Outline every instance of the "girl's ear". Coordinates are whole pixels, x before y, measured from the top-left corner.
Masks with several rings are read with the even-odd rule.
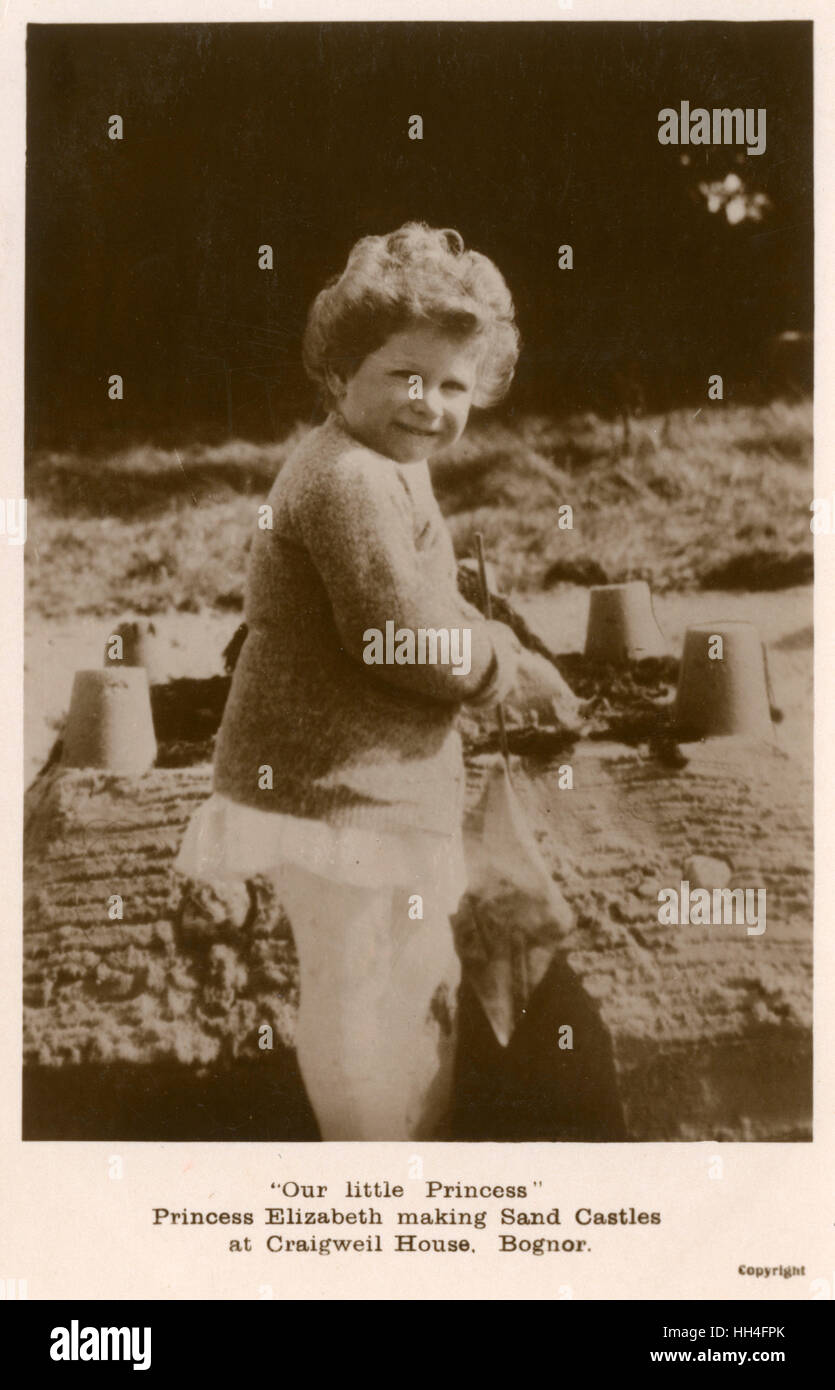
[[[325,379],[328,390],[334,400],[341,400],[345,393],[346,389],[346,384],[343,378],[331,367],[325,367]]]

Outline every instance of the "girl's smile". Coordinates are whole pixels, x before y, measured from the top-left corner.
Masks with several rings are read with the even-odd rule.
[[[389,337],[383,345],[365,358],[356,372],[346,381],[338,380],[339,412],[350,433],[363,444],[400,463],[420,462],[455,443],[465,428],[477,383],[482,350],[481,341],[476,337],[458,338],[431,324],[416,324]]]

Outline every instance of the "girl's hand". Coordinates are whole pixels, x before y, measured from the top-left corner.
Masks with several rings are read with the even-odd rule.
[[[542,656],[524,649],[517,659],[517,676],[515,685],[508,698],[508,704],[522,713],[523,717],[536,719],[548,723],[556,722],[562,727],[573,732],[579,732],[584,724],[583,704],[566,683],[556,668]]]

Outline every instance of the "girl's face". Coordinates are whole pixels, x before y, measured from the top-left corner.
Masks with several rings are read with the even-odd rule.
[[[477,381],[482,345],[478,337],[456,338],[433,325],[412,325],[390,336],[380,348],[368,355],[348,382],[337,380],[334,384],[340,397],[338,409],[347,428],[361,443],[400,463],[423,461],[458,441],[466,425]]]

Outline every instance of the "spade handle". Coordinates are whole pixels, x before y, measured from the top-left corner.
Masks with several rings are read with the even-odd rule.
[[[486,566],[482,533],[477,531],[475,535],[480,582],[482,603],[487,621],[492,620],[492,606],[486,571]],[[503,705],[500,701],[497,705],[497,711],[500,746],[508,776],[510,775],[509,751]]]

